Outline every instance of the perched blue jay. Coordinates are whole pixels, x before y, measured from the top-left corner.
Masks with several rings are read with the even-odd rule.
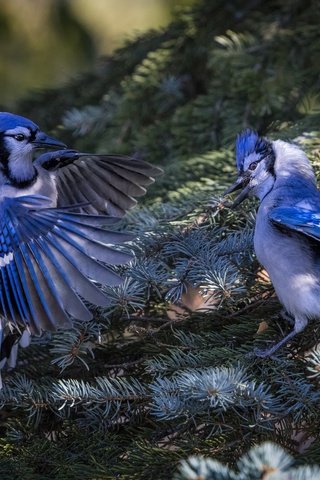
[[[238,179],[226,190],[225,195],[242,188],[233,205],[237,205],[247,197],[254,196],[259,198],[260,204],[257,214],[254,238],[254,246],[257,257],[268,273],[280,301],[283,305],[288,318],[292,318],[294,326],[291,332],[268,350],[255,352],[261,357],[272,355],[279,347],[285,344],[298,333],[304,330],[310,319],[320,318],[320,193],[317,188],[315,176],[308,158],[300,148],[284,141],[271,141],[261,137],[254,131],[246,130],[236,138],[236,161],[238,172]]]
[[[83,300],[102,306],[108,305],[108,299],[95,283],[112,286],[119,285],[122,279],[108,265],[126,264],[132,256],[112,248],[109,244],[116,244],[132,239],[131,235],[106,230],[102,228],[113,223],[137,202],[132,198],[146,193],[145,187],[153,182],[155,177],[161,173],[160,169],[140,160],[119,156],[83,154],[73,150],[66,150],[64,144],[46,135],[35,123],[23,117],[0,111],[0,349],[0,369],[7,361],[12,367],[15,363],[18,341],[23,347],[29,343],[29,334],[39,334],[43,331],[71,327],[72,319],[89,320],[92,316]],[[61,150],[42,154],[34,161],[34,150],[53,148]]]

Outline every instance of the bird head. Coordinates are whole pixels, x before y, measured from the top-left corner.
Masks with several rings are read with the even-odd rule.
[[[66,145],[56,139],[49,137],[46,133],[42,132],[36,124],[27,118],[6,112],[0,112],[0,136],[2,140],[2,148],[9,157],[12,153],[14,157],[18,155],[23,156],[30,154],[33,150],[43,148],[66,148]]]
[[[254,130],[248,129],[238,135],[236,141],[236,163],[238,171],[238,179],[223,193],[226,195],[240,189],[242,189],[240,194],[236,198],[233,204],[234,207],[240,204],[246,198],[250,196],[257,196],[262,200],[267,193],[272,189],[275,180],[274,171],[275,154],[272,146],[272,142],[260,136]]]
[[[33,164],[33,154],[36,149],[60,148],[66,148],[66,145],[42,132],[36,124],[30,120],[21,116],[5,112],[0,112],[0,183],[10,183],[20,188],[24,187],[32,183],[37,178],[37,172]]]

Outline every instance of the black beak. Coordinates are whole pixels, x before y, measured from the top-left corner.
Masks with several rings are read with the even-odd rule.
[[[249,177],[245,176],[239,176],[235,182],[223,193],[223,197],[229,194],[242,188],[244,189],[241,192],[235,199],[231,206],[231,208],[235,208],[237,206],[244,200],[248,197],[251,187],[249,183]]]
[[[33,146],[37,149],[44,148],[53,148],[64,149],[68,147],[65,144],[60,141],[48,136],[48,135],[43,132],[38,132],[35,138],[32,142]]]

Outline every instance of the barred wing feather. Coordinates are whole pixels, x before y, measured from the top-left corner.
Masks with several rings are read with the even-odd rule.
[[[86,206],[82,207],[81,211],[95,214],[99,213],[122,217],[127,210],[135,206],[137,202],[134,197],[138,197],[146,194],[146,187],[154,182],[154,177],[161,175],[163,170],[144,161],[124,156],[110,155],[97,155],[81,153],[71,150],[62,150],[43,154],[38,158],[37,163],[47,170],[55,170],[55,176],[58,193],[58,207],[85,202]]]
[[[300,233],[313,238],[315,240],[320,241],[320,211],[316,210],[311,210],[295,207],[275,207],[270,213],[269,215],[271,222],[279,227],[283,227]]]
[[[89,320],[91,315],[83,299],[94,304],[104,306],[108,305],[108,300],[94,282],[112,286],[120,284],[122,279],[107,265],[124,264],[131,260],[131,256],[123,252],[113,249],[110,244],[120,243],[132,239],[131,235],[105,230],[103,226],[114,223],[114,218],[87,214],[73,213],[70,208],[48,208],[50,199],[40,196],[26,196],[15,198],[4,198],[0,204],[0,306],[4,317],[12,324],[19,327],[28,326],[31,333],[39,334],[43,330],[55,330],[59,327],[71,327],[70,316],[83,320]]]

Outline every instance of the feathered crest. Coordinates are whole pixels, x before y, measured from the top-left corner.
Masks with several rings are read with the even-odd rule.
[[[6,112],[0,112],[0,132],[3,132],[10,129],[13,129],[19,126],[29,128],[36,130],[38,129],[38,127],[35,123],[28,119],[21,116]]]
[[[238,134],[236,141],[236,164],[239,171],[243,170],[243,165],[245,157],[257,150],[257,145],[260,143],[261,139],[256,131],[251,129],[247,129]]]

